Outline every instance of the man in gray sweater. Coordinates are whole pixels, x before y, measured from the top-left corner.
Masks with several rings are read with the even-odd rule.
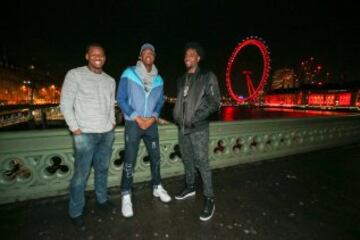
[[[66,75],[62,88],[60,106],[66,122],[73,136],[74,140],[75,158],[73,176],[70,185],[69,215],[72,220],[73,224],[81,230],[85,229],[84,221],[82,216],[85,203],[84,193],[91,166],[93,166],[95,174],[95,189],[97,200],[97,205],[100,209],[107,210],[113,209],[114,205],[109,201],[107,193],[107,180],[109,161],[111,157],[114,138],[115,116],[114,110],[115,96],[115,80],[103,71],[103,66],[106,60],[104,48],[98,44],[91,44],[87,47],[85,57],[89,65],[70,70]]]

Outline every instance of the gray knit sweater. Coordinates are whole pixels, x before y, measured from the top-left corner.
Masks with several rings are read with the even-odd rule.
[[[61,96],[60,107],[69,128],[72,131],[79,129],[83,132],[88,133],[100,133],[110,131],[115,123],[115,115],[114,111],[115,97],[115,80],[104,72],[97,74],[89,70],[87,66],[83,66],[71,70],[67,73],[62,87]]]

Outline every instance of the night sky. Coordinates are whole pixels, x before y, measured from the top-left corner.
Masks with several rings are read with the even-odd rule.
[[[106,47],[108,60],[104,70],[117,79],[126,66],[135,64],[142,43],[147,42],[154,44],[157,54],[156,64],[165,81],[165,93],[171,96],[175,95],[174,83],[177,76],[184,71],[183,60],[183,48],[186,42],[196,40],[204,46],[207,55],[204,64],[218,75],[223,92],[226,63],[233,49],[239,41],[248,36],[255,35],[262,37],[267,43],[271,51],[272,69],[295,66],[305,57],[313,56],[329,70],[338,81],[360,81],[359,65],[360,41],[360,22],[358,18],[358,9],[353,1],[320,2],[294,1],[197,1],[177,0],[127,1],[52,1],[37,3],[33,1],[13,1],[1,5],[0,27],[1,31],[0,50],[12,63],[23,65],[34,64],[38,70],[47,71],[62,79],[67,70],[84,64],[84,48],[88,42],[100,42]]]

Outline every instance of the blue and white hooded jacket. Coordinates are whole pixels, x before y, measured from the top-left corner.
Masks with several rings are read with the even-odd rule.
[[[160,114],[162,107],[164,103],[163,84],[163,80],[159,74],[153,79],[151,89],[147,92],[145,91],[143,83],[136,70],[135,66],[133,67],[128,67],[123,73],[120,78],[120,82],[118,87],[117,96],[117,101],[124,115],[126,120],[130,120],[133,121],[135,117],[139,116],[146,117],[154,117],[158,118]]]

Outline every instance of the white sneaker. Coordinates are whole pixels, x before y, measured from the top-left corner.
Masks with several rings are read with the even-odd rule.
[[[122,207],[121,212],[122,210],[122,214],[125,218],[129,218],[133,216],[133,209],[131,199],[131,195],[129,194],[122,196]]]
[[[162,186],[163,185],[159,185],[153,189],[153,196],[158,197],[159,197],[162,202],[166,203],[170,202],[172,198],[171,198],[167,192]]]

